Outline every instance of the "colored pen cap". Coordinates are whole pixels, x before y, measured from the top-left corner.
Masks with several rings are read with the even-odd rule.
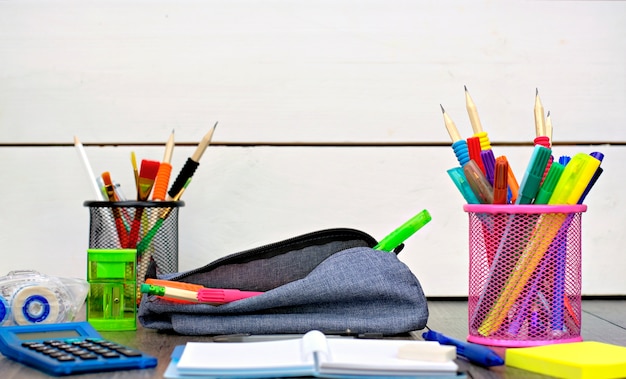
[[[588,154],[580,153],[575,155],[565,167],[560,179],[559,180],[548,203],[549,204],[563,204],[572,205],[577,204],[587,186],[593,177],[601,162],[597,159]]]
[[[484,167],[485,171],[485,175],[490,184],[493,185],[494,183],[495,171],[495,167],[496,159],[494,155],[493,150],[483,150],[480,154]]]
[[[591,156],[597,159],[601,162],[603,161],[604,155],[603,153],[599,152],[593,152],[589,154],[591,155]]]
[[[552,195],[557,184],[562,174],[564,169],[563,165],[557,162],[553,162],[540,188],[535,200],[534,204],[548,204],[549,200]]]
[[[571,159],[571,157],[570,156],[562,155],[564,156],[560,156],[558,161],[561,165],[566,166],[567,164]]]
[[[375,250],[391,251],[398,247],[406,240],[429,222],[430,222],[432,218],[429,212],[425,209],[424,209],[403,224],[381,240],[374,248]]]
[[[482,204],[493,204],[493,188],[487,180],[484,174],[476,162],[472,158],[463,168],[464,174],[472,190],[478,199]]]
[[[503,155],[495,159],[494,188],[493,204],[507,204],[508,186],[508,174],[509,166],[508,161]]]
[[[540,186],[546,168],[551,155],[551,149],[544,147],[540,145],[536,145],[521,184],[516,204],[531,204],[533,200],[536,196]]]
[[[447,172],[449,176],[452,180],[468,204],[480,204],[480,202],[474,193],[469,184],[461,167],[456,167],[448,170]]]

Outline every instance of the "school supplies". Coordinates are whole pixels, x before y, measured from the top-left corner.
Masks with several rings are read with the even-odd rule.
[[[493,203],[493,188],[487,180],[484,174],[476,162],[472,159],[463,167],[463,171],[468,182],[472,190],[482,205],[483,204],[489,204]]]
[[[508,177],[509,165],[506,157],[502,156],[497,158],[495,162],[494,176],[493,187],[494,185],[493,194],[493,204],[507,204],[508,188]]]
[[[96,201],[97,200],[104,200],[104,197],[100,189],[97,184],[96,179],[89,161],[83,146],[79,139],[74,135],[74,143],[77,150],[80,156],[89,179],[89,181],[93,188]]]
[[[147,201],[151,191],[161,163],[155,161],[143,159],[141,163],[141,166],[137,182],[138,184],[138,201]],[[141,220],[144,209],[143,207],[138,207],[135,211],[135,213],[130,233],[129,246],[124,246],[127,247],[135,248],[139,237],[139,233],[141,226]]]
[[[178,288],[174,285],[170,285],[170,283],[161,283],[165,285],[157,285],[145,283],[141,285],[140,291],[149,295],[155,295],[167,299],[183,300],[192,303],[206,303],[214,305],[219,305],[263,294],[263,292],[253,291],[242,291],[234,289],[206,288],[202,286],[194,290],[183,288]]]
[[[481,151],[480,140],[478,137],[470,137],[466,140],[468,148],[470,160],[474,161],[479,168],[481,172],[485,175],[486,173],[485,169],[481,155]]]
[[[467,359],[471,362],[486,367],[499,366],[504,364],[504,360],[492,350],[484,346],[468,342],[457,340],[446,336],[441,333],[428,329],[428,331],[423,333],[422,336],[426,341],[435,341],[447,345],[455,346],[457,354]]]
[[[446,362],[454,360],[457,356],[455,347],[451,346],[436,344],[428,345],[430,344],[403,344],[398,350],[397,357],[401,359],[407,359],[430,362]]]
[[[471,160],[464,166],[448,170],[449,175],[467,202],[463,209],[470,214],[470,268],[469,339],[474,342],[503,346],[525,346],[556,341],[571,342],[580,341],[580,217],[587,207],[581,206],[585,197],[603,170],[598,166],[603,157],[601,153],[577,154],[573,160],[564,155],[555,163],[551,151],[552,129],[551,111],[545,117],[542,103],[536,88],[533,112],[535,124],[534,149],[521,184],[517,182],[508,163],[508,176],[503,173],[505,160],[493,162],[487,152],[491,150],[488,139],[482,148],[481,155],[486,181],[493,185],[491,201],[484,195],[488,192],[480,173],[475,139],[482,130],[475,105],[465,87],[466,107],[475,135],[467,139]],[[445,115],[446,129],[450,125],[449,116]],[[492,182],[490,173],[492,163],[494,167]]]
[[[520,188],[516,204],[531,204],[535,198],[537,193],[539,190],[544,173],[549,159],[550,159],[551,151],[550,149],[540,145],[536,145],[531,156],[527,169],[520,185]]]
[[[438,344],[434,342],[409,340],[370,340],[346,338],[328,338],[319,331],[313,330],[306,333],[302,338],[248,343],[216,343],[189,342],[185,345],[179,359],[173,358],[165,374],[165,378],[190,378],[200,375],[225,378],[234,377],[296,377],[309,376],[324,377],[397,376],[410,377],[431,376],[453,377],[457,375],[458,366],[451,360],[443,362],[432,362],[398,358],[399,349],[408,345],[430,346],[437,348]]]
[[[473,131],[475,136],[479,136],[480,134],[484,132],[478,113],[476,105],[471,97],[467,88],[467,86],[464,86],[464,91],[466,104],[466,108]],[[488,139],[482,137],[481,142],[484,141],[488,144],[481,144],[483,149],[487,150],[491,148],[490,144],[488,143]],[[486,137],[486,132],[484,136]]]
[[[0,277],[0,329],[6,326],[69,322],[73,320],[83,305],[89,289],[88,283],[84,279],[59,277],[46,275],[33,270],[17,270]]]
[[[469,294],[468,312],[469,316],[469,341],[487,345],[516,347],[558,342],[570,342],[580,340],[580,326],[573,320],[581,315],[580,302],[581,216],[587,207],[583,205],[527,205],[521,206],[499,205],[468,205],[463,207],[469,214],[470,245]],[[567,274],[562,298],[566,295],[572,303],[572,313],[564,315],[567,328],[554,332],[550,326],[551,318],[558,312],[552,299],[555,270],[555,255],[559,246],[566,246],[567,262]],[[485,237],[481,229],[488,219],[496,230],[503,225],[508,229],[502,237],[494,232]],[[500,244],[491,264],[488,263],[490,238]],[[537,225],[541,225],[541,230],[551,231],[550,220],[556,221],[556,237],[552,234],[534,233]],[[539,246],[542,237],[547,239],[545,250],[528,252],[528,246]],[[486,246],[480,244],[487,237]],[[497,325],[491,324],[496,320],[501,322]],[[562,223],[563,218],[568,220],[567,224]]]
[[[463,166],[469,161],[469,153],[467,143],[460,135],[457,129],[455,124],[446,112],[442,105],[440,105],[443,115],[445,126],[452,141],[452,145],[451,146],[460,165]]]
[[[373,249],[391,252],[399,246],[407,239],[419,230],[425,225],[430,222],[432,218],[428,211],[424,209],[419,213],[403,224],[380,241]]]
[[[447,172],[449,176],[468,204],[480,204],[480,202],[469,184],[461,167],[456,167],[448,170]]]
[[[0,350],[4,355],[13,360],[38,369],[48,374],[56,376],[119,370],[139,369],[155,367],[157,363],[157,359],[138,350],[112,342],[103,338],[88,322],[71,322],[51,324],[36,324],[24,326],[12,326],[0,328]]]
[[[592,341],[565,343],[525,348],[507,349],[505,357],[506,365],[534,372],[559,378],[576,379],[591,379],[622,378],[626,377],[626,347]]]
[[[228,255],[188,271],[168,275],[168,280],[187,283],[195,283],[210,288],[235,288],[246,291],[257,291],[265,294],[218,306],[203,304],[181,304],[144,294],[138,312],[138,319],[145,328],[173,331],[180,334],[192,335],[239,334],[282,334],[305,333],[313,328],[329,334],[349,330],[351,334],[374,333],[381,335],[394,335],[424,328],[428,317],[427,303],[419,281],[397,255],[372,249],[378,243],[371,235],[355,229],[333,228],[300,235]]]
[[[166,194],[172,169],[171,160],[173,152],[174,146],[174,131],[173,129],[166,144],[166,148],[163,159],[159,167],[158,172],[154,186],[153,195],[152,200],[166,200]]]
[[[557,162],[553,162],[550,167],[549,171],[540,187],[534,202],[536,204],[547,204],[550,199],[563,172],[564,166]]]
[[[535,131],[536,137],[546,136],[545,128],[545,124],[544,109],[540,98],[538,89],[536,89],[535,102],[533,111],[534,117],[535,127]]]
[[[158,218],[152,226],[139,242],[138,242],[136,246],[138,257],[140,259],[165,221],[172,211],[174,209],[171,207],[167,207],[162,209],[160,214]],[[191,181],[190,177],[185,184],[178,193],[174,196],[175,197],[171,200],[175,202],[179,201],[183,193]]]
[[[180,192],[187,182],[194,174],[199,164],[201,158],[211,141],[213,135],[218,123],[216,122],[206,135],[202,138],[192,156],[188,158],[168,192],[168,199],[172,199]]]
[[[96,330],[107,331],[136,330],[136,251],[132,249],[87,249],[87,278],[90,289],[86,305],[86,318]]]
[[[125,248],[128,246],[129,238],[122,216],[122,214],[119,207],[112,207],[112,211],[114,216],[115,224],[118,235],[119,247]],[[109,201],[113,202],[117,200],[114,190],[113,184],[109,172],[105,172],[101,175],[105,185],[105,188]]]
[[[517,263],[497,300],[478,330],[483,336],[488,336],[500,327],[508,312],[516,301],[530,277],[561,227],[566,220],[567,216],[561,213],[544,214],[539,220]],[[560,204],[575,205],[578,201],[599,166],[600,161],[589,155],[580,153],[574,156],[565,168],[563,173],[548,203],[554,205]]]
[[[243,291],[236,289],[207,288],[203,288],[198,291],[197,297],[198,301],[203,303],[220,304],[224,304],[261,295],[265,292],[253,291]]]

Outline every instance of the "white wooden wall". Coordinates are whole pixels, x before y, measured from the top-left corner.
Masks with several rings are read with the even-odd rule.
[[[463,200],[445,172],[456,164],[438,104],[443,104],[465,138],[472,133],[466,113],[463,86],[467,85],[498,155],[507,155],[520,179],[527,164],[534,135],[533,108],[536,87],[554,123],[555,156],[603,151],[605,172],[586,201],[589,208],[583,219],[583,293],[589,295],[626,295],[625,209],[623,163],[626,159],[626,1],[495,1],[325,0],[321,1],[253,0],[70,1],[0,0],[0,202],[0,275],[15,269],[35,269],[51,275],[85,277],[89,211],[81,204],[94,196],[72,140],[75,135],[82,140],[96,175],[107,170],[132,195],[131,150],[141,158],[160,160],[170,131],[175,128],[174,174],[194,151],[197,142],[217,120],[219,127],[184,198],[186,205],[180,212],[180,270],[192,269],[224,255],[314,230],[338,226],[362,229],[379,239],[422,209],[428,209],[434,220],[408,241],[400,257],[412,268],[429,296],[466,296],[468,261],[467,216],[462,209]]]

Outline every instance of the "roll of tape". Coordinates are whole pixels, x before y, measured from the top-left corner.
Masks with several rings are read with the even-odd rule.
[[[59,304],[60,300],[56,294],[47,287],[35,285],[31,285],[18,289],[12,299],[11,309],[15,323],[19,325],[25,325],[37,323],[53,323],[58,319],[60,308]]]
[[[10,309],[6,300],[2,297],[0,297],[0,326],[4,324],[6,320],[7,320],[10,313]]]

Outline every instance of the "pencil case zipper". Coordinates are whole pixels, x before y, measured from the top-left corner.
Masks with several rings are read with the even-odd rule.
[[[220,258],[206,265],[180,274],[168,279],[173,281],[180,280],[198,273],[207,272],[224,265],[244,263],[259,259],[269,258],[307,247],[317,245],[323,245],[331,242],[342,241],[360,240],[365,242],[368,247],[374,247],[378,243],[376,239],[367,233],[356,229],[346,228],[332,228],[313,232],[243,251]]]

